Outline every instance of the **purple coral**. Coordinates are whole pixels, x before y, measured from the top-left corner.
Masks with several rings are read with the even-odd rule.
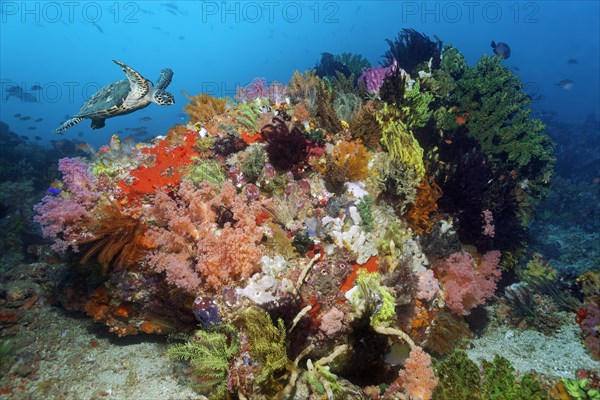
[[[71,247],[77,252],[77,242],[85,238],[85,234],[82,230],[81,222],[88,218],[100,195],[96,178],[89,170],[84,161],[78,158],[64,158],[59,160],[58,169],[63,175],[64,190],[60,196],[51,195],[45,196],[40,203],[34,206],[34,210],[37,214],[33,220],[41,225],[43,235],[54,240],[52,249],[56,251],[64,251]]]
[[[254,78],[247,86],[243,87],[238,87],[237,93],[235,98],[239,101],[251,101],[263,97],[269,97],[269,90],[267,84],[266,78]]]
[[[371,93],[378,93],[382,85],[385,78],[392,72],[395,67],[394,65],[391,65],[387,67],[379,66],[381,67],[373,67],[366,69],[364,69],[359,77],[359,81],[364,81],[367,90]]]

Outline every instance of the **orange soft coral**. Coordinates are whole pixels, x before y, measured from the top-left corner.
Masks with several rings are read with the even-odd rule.
[[[184,111],[191,117],[189,123],[204,125],[217,115],[225,113],[226,109],[226,104],[225,100],[219,99],[216,98],[207,94],[200,94],[193,97],[185,93],[183,94],[191,101],[184,107]]]
[[[431,356],[418,346],[414,346],[411,351],[409,357],[405,362],[405,369],[400,371],[398,378],[402,380],[404,389],[411,399],[430,400],[432,397],[433,391],[437,385],[438,379],[435,375],[431,365]]]
[[[349,181],[358,181],[365,178],[368,173],[368,165],[370,158],[370,154],[360,141],[360,140],[356,141],[341,141],[333,148],[333,158],[335,163],[341,167],[345,165],[347,166],[347,177]]]
[[[437,200],[441,197],[442,192],[438,185],[431,179],[424,177],[419,186],[416,198],[414,203],[405,215],[406,220],[411,228],[418,234],[426,233],[430,233],[437,219],[436,217],[431,215],[438,209]]]

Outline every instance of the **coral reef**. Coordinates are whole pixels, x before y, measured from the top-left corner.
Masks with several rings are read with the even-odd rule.
[[[592,352],[596,342],[597,281],[594,274],[581,275],[580,283],[561,286],[567,278],[537,256],[525,262],[528,223],[534,208],[545,195],[553,164],[550,142],[540,121],[531,118],[522,84],[498,59],[485,56],[471,68],[457,50],[409,29],[390,42],[386,66],[374,68],[360,55],[324,53],[314,71],[295,72],[287,85],[258,78],[238,90],[236,99],[220,99],[204,94],[189,97],[187,125],[176,125],[163,136],[134,146],[115,137],[90,159],[64,158],[58,163],[62,178],[35,208],[36,219],[53,248],[64,253],[69,272],[60,279],[60,302],[71,310],[80,310],[118,336],[139,334],[184,336],[185,342],[171,346],[169,356],[190,364],[196,390],[215,398],[346,398],[483,399],[503,393],[507,399],[542,398],[540,386],[533,376],[517,379],[511,366],[502,358],[482,363],[484,380],[477,366],[456,350],[485,328],[484,306],[494,297],[497,285],[504,289],[504,298],[486,309],[496,320],[522,327],[533,325],[551,334],[562,322],[553,318],[556,310],[573,315],[579,309],[579,322]],[[556,294],[570,290],[577,296],[584,285],[587,298],[583,306],[572,296]],[[5,194],[1,203],[16,203],[18,198]],[[0,190],[14,195],[15,189],[5,183]],[[82,251],[81,266],[71,254]]]

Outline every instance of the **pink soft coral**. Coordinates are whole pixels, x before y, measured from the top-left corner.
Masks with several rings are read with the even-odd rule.
[[[63,158],[58,161],[58,169],[63,175],[62,179],[64,187],[60,195],[56,196],[49,195],[44,197],[40,203],[34,206],[34,210],[37,214],[33,220],[42,226],[42,232],[45,237],[53,239],[52,249],[56,251],[65,251],[70,247],[77,252],[77,242],[86,237],[82,229],[82,222],[90,217],[91,211],[95,205],[100,195],[96,178],[88,169],[87,165],[83,160],[76,158]]]
[[[490,251],[482,256],[481,260],[477,264],[471,254],[458,252],[452,254],[439,262],[435,267],[439,280],[442,284],[444,290],[446,306],[453,312],[460,315],[467,315],[472,308],[485,303],[485,301],[493,296],[496,287],[496,283],[501,274],[498,265],[500,258],[500,251]]]
[[[405,368],[399,372],[399,378],[403,383],[403,387],[411,399],[430,400],[434,390],[438,383],[438,379],[435,375],[431,365],[431,357],[418,346],[414,346],[411,351],[409,357],[405,362]]]
[[[165,193],[157,194],[152,212],[157,225],[148,232],[148,239],[157,247],[148,257],[149,264],[156,272],[164,272],[169,283],[191,292],[196,291],[203,284],[208,289],[217,290],[230,283],[244,280],[259,270],[259,261],[262,256],[262,248],[259,243],[262,238],[262,230],[256,225],[256,218],[260,211],[259,207],[248,206],[243,196],[239,196],[231,182],[225,181],[220,191],[216,186],[205,183],[201,189],[196,190],[190,182],[183,181],[175,198]]]

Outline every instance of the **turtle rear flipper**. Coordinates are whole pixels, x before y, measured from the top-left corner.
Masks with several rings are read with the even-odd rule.
[[[165,68],[161,70],[161,74],[157,80],[155,87],[157,91],[164,91],[168,86],[171,83],[174,72],[169,68]]]
[[[53,131],[53,133],[60,133],[84,120],[85,118],[78,117],[74,117],[66,121]]]
[[[94,118],[96,119],[92,119],[91,126],[92,129],[99,129],[104,127],[105,125],[105,119]]]
[[[129,81],[130,85],[131,93],[133,97],[139,99],[144,97],[148,93],[149,89],[148,81],[140,74],[136,71],[127,65],[116,60],[113,60],[116,64],[120,66],[126,75]]]

